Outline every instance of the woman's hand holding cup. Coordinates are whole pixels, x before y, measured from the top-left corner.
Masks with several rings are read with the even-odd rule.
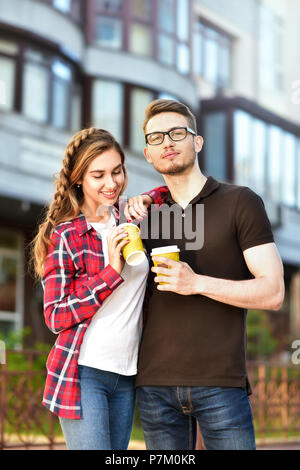
[[[113,227],[110,231],[107,236],[107,243],[109,259],[109,263],[120,275],[122,271],[125,263],[122,253],[122,249],[125,245],[129,243],[129,239],[125,237],[129,234],[124,227]]]

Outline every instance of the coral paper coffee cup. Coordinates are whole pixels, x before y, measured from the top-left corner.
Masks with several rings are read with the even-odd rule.
[[[151,257],[156,256],[160,256],[165,257],[171,259],[175,261],[180,261],[180,250],[177,245],[170,245],[172,246],[168,246],[156,248],[152,249],[151,253]],[[157,262],[153,261],[154,266],[159,267],[165,267],[170,269],[170,267],[165,264]],[[167,284],[162,282],[161,282],[158,284]],[[159,275],[162,276],[162,274]]]
[[[140,232],[139,228],[135,225],[130,223],[124,223],[119,225],[119,227],[124,227],[128,234],[129,235],[125,237],[131,240],[123,247],[122,252],[124,258],[127,264],[131,266],[136,266],[142,263],[146,257],[142,241],[140,236]]]

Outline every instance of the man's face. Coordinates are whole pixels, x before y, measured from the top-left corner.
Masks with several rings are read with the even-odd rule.
[[[196,155],[201,150],[203,143],[202,137],[193,135],[188,132],[186,138],[180,141],[172,141],[168,135],[164,135],[164,141],[159,145],[152,145],[148,144],[144,150],[144,155],[148,162],[153,164],[154,168],[160,173],[165,175],[180,174],[185,174],[195,165]],[[146,134],[165,131],[178,127],[190,127],[187,118],[180,114],[172,112],[165,112],[157,115],[150,119],[146,128]]]

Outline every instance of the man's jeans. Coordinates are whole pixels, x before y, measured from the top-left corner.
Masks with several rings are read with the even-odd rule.
[[[134,384],[135,376],[126,376],[89,367],[79,365],[79,374],[81,390],[81,401],[83,418],[79,420],[75,419],[59,418],[68,449],[73,450],[126,450],[130,439],[133,420],[135,401],[135,393]]]
[[[207,450],[255,450],[255,440],[251,409],[246,390],[241,388],[219,387],[189,387],[177,386],[153,387],[145,386],[137,388],[138,405],[146,443],[147,449],[152,450],[191,450],[195,449],[196,425],[196,420],[198,421],[203,439]]]

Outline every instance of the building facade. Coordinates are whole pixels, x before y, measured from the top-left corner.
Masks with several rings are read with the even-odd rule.
[[[186,103],[196,115],[205,144],[199,158],[204,172],[222,180],[250,186],[263,197],[273,226],[277,244],[285,266],[287,294],[282,311],[274,314],[274,322],[296,338],[300,335],[299,285],[300,281],[300,242],[298,237],[300,200],[300,54],[294,45],[299,43],[298,20],[300,9],[297,0],[224,0],[9,0],[0,0],[0,331],[5,332],[29,325],[32,331],[31,340],[47,341],[50,335],[43,323],[41,286],[34,283],[28,271],[27,247],[53,193],[53,177],[59,170],[67,142],[78,129],[92,125],[110,130],[125,148],[129,175],[128,197],[150,189],[164,181],[143,158],[144,139],[141,128],[145,106],[155,98],[170,97]]]

